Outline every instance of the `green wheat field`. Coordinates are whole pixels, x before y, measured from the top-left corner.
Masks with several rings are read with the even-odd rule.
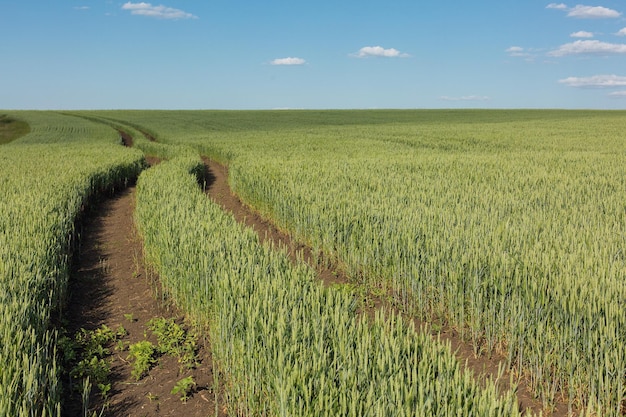
[[[556,402],[564,403],[573,416],[622,416],[626,407],[626,111],[500,110],[372,110],[284,111],[0,111],[0,160],[0,416],[60,416],[62,395],[58,319],[64,312],[76,221],[90,199],[137,179],[135,219],[149,264],[157,271],[167,294],[210,338],[230,415],[256,416],[520,416],[514,388],[501,392],[492,380],[482,383],[457,360],[448,344],[430,336],[432,329],[415,328],[411,319],[455,329],[480,357],[501,356],[513,379],[527,381],[548,415]],[[200,184],[204,169],[201,155],[228,165],[230,186],[240,199],[317,253],[341,267],[355,285],[324,288],[308,265],[291,262],[284,252],[266,244],[204,195]],[[359,314],[355,286],[386,296],[403,314],[380,311],[373,320]],[[132,135],[134,147],[123,147],[118,129]],[[164,161],[149,169],[144,157],[157,156]]]

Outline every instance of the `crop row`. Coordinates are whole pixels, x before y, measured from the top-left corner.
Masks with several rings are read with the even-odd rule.
[[[203,166],[197,158],[174,158],[143,173],[138,180],[136,219],[143,237],[147,258],[159,274],[168,295],[200,324],[209,326],[214,355],[224,373],[221,383],[225,390],[230,411],[235,414],[296,416],[301,415],[518,415],[515,397],[511,392],[500,398],[491,382],[482,390],[468,372],[462,372],[449,347],[440,344],[394,315],[379,315],[372,321],[356,315],[354,295],[339,289],[326,289],[314,279],[314,272],[306,264],[293,265],[284,253],[260,243],[255,234],[239,224],[205,196],[198,185]]]
[[[71,115],[56,112],[42,111],[21,111],[12,113],[17,117],[27,121],[30,127],[30,132],[25,136],[16,141],[20,144],[29,144],[62,143],[67,145],[84,144],[88,142],[97,143],[101,143],[120,144],[119,134],[113,129],[103,124],[95,123],[85,119]]]
[[[52,137],[40,144],[29,135],[11,144],[0,147],[0,266],[0,416],[60,416],[60,401],[61,389],[56,347],[57,334],[52,321],[61,314],[66,296],[69,273],[69,258],[76,221],[92,197],[115,186],[122,186],[143,169],[143,154],[108,143],[117,135],[112,129],[113,134],[87,139],[80,145],[75,139],[70,147],[66,143],[56,143]],[[63,132],[68,118],[49,114],[30,114],[18,113],[18,117],[24,118],[34,125],[41,124],[51,125],[50,131]],[[43,134],[34,127],[34,135]],[[55,136],[62,142],[64,135]],[[101,131],[97,126],[91,132]]]
[[[626,210],[626,168],[623,137],[617,135],[623,120],[592,119],[551,126],[538,120],[524,124],[471,126],[389,126],[385,129],[361,128],[337,128],[332,131],[282,133],[262,141],[248,138],[208,139],[198,145],[230,160],[231,184],[241,198],[302,240],[341,262],[348,274],[372,286],[387,288],[406,310],[428,320],[441,320],[455,327],[474,345],[476,353],[505,354],[511,367],[526,376],[547,407],[560,399],[590,414],[621,415],[626,383],[626,319],[624,315],[626,256]]]
[[[353,278],[388,291],[407,312],[457,328],[479,354],[504,354],[512,370],[526,377],[547,406],[561,400],[589,415],[620,415],[625,398],[626,374],[626,323],[622,313],[626,290],[625,169],[624,113],[572,111],[419,111],[313,112],[289,111],[285,112],[139,112],[106,114],[149,128],[164,142],[189,144],[230,165],[230,184],[245,201],[300,239],[337,261]]]

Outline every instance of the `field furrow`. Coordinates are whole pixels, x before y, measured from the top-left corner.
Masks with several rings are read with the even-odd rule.
[[[352,283],[342,270],[336,265],[329,264],[322,253],[314,255],[310,247],[296,242],[287,232],[279,230],[270,219],[263,218],[260,214],[244,204],[232,191],[228,183],[228,168],[207,158],[203,158],[208,171],[207,192],[211,199],[232,215],[240,223],[253,229],[262,243],[267,242],[277,249],[284,250],[295,264],[303,260],[316,271],[316,278],[326,286],[343,286],[353,292],[359,303],[357,311],[373,320],[379,312],[391,311],[402,316],[402,311],[395,306],[390,295],[374,294],[365,287],[359,287],[357,283]],[[499,388],[506,391],[511,388],[512,375],[506,368],[506,358],[501,356],[488,357],[475,355],[471,344],[461,338],[459,334],[452,328],[433,330],[431,324],[404,315],[405,320],[413,321],[415,328],[426,326],[425,331],[430,332],[435,340],[450,344],[455,356],[460,363],[464,363],[467,369],[481,381],[497,380]],[[521,410],[529,410],[537,415],[544,410],[540,401],[536,400],[528,384],[523,381],[515,382],[517,401]],[[556,416],[567,415],[567,402],[561,402],[553,407],[549,415]]]

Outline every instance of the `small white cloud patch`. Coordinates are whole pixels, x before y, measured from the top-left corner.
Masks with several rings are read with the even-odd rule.
[[[579,40],[574,42],[562,45],[557,49],[548,53],[549,56],[560,57],[570,55],[603,55],[626,54],[626,44],[615,44],[603,42],[596,40]]]
[[[570,37],[577,38],[590,38],[594,37],[594,34],[591,32],[583,31],[579,31],[571,34],[570,33]]]
[[[511,46],[504,51],[508,54],[508,56],[516,58],[522,58],[528,62],[533,62],[537,56],[537,49],[533,48],[525,48],[517,46]]]
[[[567,16],[577,18],[595,19],[602,18],[617,18],[621,16],[621,13],[615,10],[600,6],[592,6],[578,5],[573,8],[569,9]]]
[[[607,88],[626,87],[626,76],[620,76],[612,74],[613,75],[596,75],[589,77],[570,77],[557,81],[560,83],[571,87],[582,88]]]
[[[289,57],[285,58],[281,58],[275,59],[270,62],[271,65],[285,65],[289,66],[298,65],[303,65],[307,62],[304,59],[295,57]]]
[[[375,57],[398,58],[405,58],[411,56],[398,50],[394,48],[390,48],[386,49],[380,46],[367,46],[360,49],[357,53],[352,54],[350,55],[358,58]]]
[[[153,6],[152,4],[144,2],[137,3],[127,2],[122,7],[123,10],[129,10],[131,14],[152,17],[162,19],[178,20],[181,19],[197,19],[197,17],[190,13],[185,12],[181,10],[161,5],[157,6]]]
[[[624,28],[623,28],[616,33],[617,36],[626,36],[626,27]]]
[[[547,9],[563,10],[568,12],[567,15],[569,17],[585,19],[617,18],[623,14],[615,10],[600,6],[575,5],[577,6],[571,8],[562,3],[551,3],[546,6]]]
[[[626,99],[626,91],[616,91],[618,92],[613,92],[608,94],[609,97],[613,98],[617,98]]]
[[[505,50],[509,54],[509,56],[516,57],[526,57],[530,55],[524,48],[517,46],[513,46]]]
[[[550,9],[565,10],[568,8],[567,5],[566,5],[562,3],[559,4],[555,3],[551,3],[546,6],[547,9]]]

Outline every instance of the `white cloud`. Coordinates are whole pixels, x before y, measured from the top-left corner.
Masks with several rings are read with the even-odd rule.
[[[571,87],[584,88],[607,88],[626,87],[626,76],[619,76],[612,74],[614,75],[596,75],[589,77],[570,77],[557,81],[560,83]]]
[[[360,49],[359,52],[350,55],[358,58],[373,57],[387,57],[394,58],[398,57],[403,58],[411,56],[401,52],[393,48],[386,49],[380,46],[367,46]]]
[[[560,57],[570,55],[599,55],[622,54],[626,54],[626,44],[615,44],[603,42],[596,40],[579,40],[574,42],[562,45],[557,49],[548,53],[549,56]]]
[[[615,98],[619,98],[626,99],[626,91],[616,91],[618,92],[613,92],[608,94],[609,97]]]
[[[511,57],[518,58],[522,58],[528,62],[534,62],[537,56],[539,49],[533,48],[527,48],[516,46],[511,46],[504,51]]]
[[[616,18],[622,15],[621,13],[615,10],[607,8],[600,6],[592,6],[578,5],[573,8],[569,9],[567,16],[569,17],[582,18]]]
[[[197,17],[191,14],[178,9],[167,7],[162,5],[154,6],[152,4],[143,2],[137,3],[127,2],[122,7],[123,10],[130,10],[132,15],[139,15],[163,19],[171,19],[175,20],[182,19],[196,19]]]
[[[594,34],[591,32],[583,31],[579,31],[570,34],[570,37],[579,38],[590,38],[594,37]]]
[[[623,28],[616,33],[617,36],[626,36],[626,27],[624,28]]]
[[[520,54],[524,54],[524,48],[516,46],[509,47],[511,48],[506,49],[506,52],[513,56],[519,56]]]
[[[509,55],[509,56],[516,57],[528,57],[532,55],[523,48],[518,46],[513,46],[505,50]]]
[[[441,100],[450,101],[486,101],[490,100],[490,97],[486,96],[472,95],[467,96],[454,97],[446,96],[441,96],[440,98]]]
[[[77,6],[73,8],[76,10],[88,10],[91,8],[88,6]]]
[[[623,14],[615,10],[600,6],[596,6],[576,5],[575,7],[571,8],[562,3],[551,3],[546,6],[547,9],[555,9],[568,11],[567,16],[570,17],[586,19],[609,18],[615,18],[619,17]]]
[[[279,58],[275,59],[270,62],[271,65],[303,65],[307,62],[304,59],[295,57],[288,57],[286,58]]]

